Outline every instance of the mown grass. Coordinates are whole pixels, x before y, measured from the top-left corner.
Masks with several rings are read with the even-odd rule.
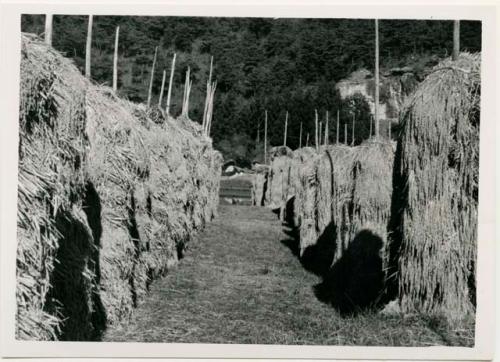
[[[366,312],[350,317],[341,317],[332,307],[321,302],[314,295],[313,286],[321,282],[318,277],[304,270],[300,262],[283,242],[288,239],[281,224],[271,212],[264,208],[244,206],[220,206],[220,216],[191,244],[191,248],[175,270],[163,279],[154,283],[149,297],[136,311],[132,321],[109,330],[104,337],[105,341],[170,342],[183,343],[227,343],[336,345],[394,346],[473,345],[473,335],[470,328],[451,331],[442,321],[418,316],[387,316],[372,312]]]

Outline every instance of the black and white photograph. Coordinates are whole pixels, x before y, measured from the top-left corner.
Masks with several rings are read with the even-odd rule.
[[[394,347],[459,347],[472,349],[477,345],[479,193],[480,131],[482,120],[483,21],[468,18],[324,17],[132,15],[50,12],[22,13],[19,19],[19,82],[17,165],[17,196],[15,256],[15,310],[13,332],[16,342],[114,342],[119,346],[128,342],[175,344]]]

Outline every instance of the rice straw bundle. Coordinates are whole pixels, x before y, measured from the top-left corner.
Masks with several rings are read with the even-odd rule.
[[[392,259],[398,262],[400,299],[403,310],[410,312],[441,313],[451,320],[459,319],[475,311],[475,268],[477,248],[477,229],[479,142],[480,54],[462,53],[457,61],[446,60],[439,64],[420,85],[408,103],[402,116],[403,128],[397,151],[394,200],[395,205],[393,234],[398,248],[394,248]]]
[[[211,140],[202,134],[202,128],[185,117],[179,120],[165,119],[162,112],[119,99],[111,89],[94,85],[84,78],[72,63],[34,37],[23,35],[23,54],[21,66],[21,95],[19,187],[17,297],[18,305],[16,334],[19,339],[50,340],[96,340],[106,325],[129,319],[133,309],[144,297],[153,278],[162,275],[176,263],[194,232],[215,216],[218,199],[221,155],[212,148]]]

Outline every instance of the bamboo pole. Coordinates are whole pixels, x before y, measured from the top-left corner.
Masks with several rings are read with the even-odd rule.
[[[324,145],[328,145],[329,127],[329,113],[330,112],[326,111],[326,117],[325,128]]]
[[[217,88],[217,81],[216,81],[212,84],[211,88],[211,92],[209,106],[207,119],[208,127],[207,136],[210,134],[212,122],[213,114],[213,106],[216,88]]]
[[[318,150],[318,116],[317,109],[315,109],[315,146],[317,152]]]
[[[453,40],[453,47],[452,60],[454,61],[458,60],[460,47],[460,21],[458,20],[454,20]]]
[[[267,110],[265,110],[265,122],[264,139],[264,164],[267,164],[267,121],[268,117]]]
[[[344,142],[347,147],[347,123],[345,123],[344,132]]]
[[[336,134],[336,144],[340,143],[339,142],[339,110],[337,110],[337,117]]]
[[[118,65],[118,55],[119,35],[119,26],[116,27],[115,40],[114,50],[113,65],[113,90],[116,94],[117,91]]]
[[[162,79],[161,89],[159,97],[158,105],[161,109],[162,98],[163,100],[164,89],[166,77],[166,70],[163,70],[163,74]]]
[[[352,146],[356,145],[355,144],[355,114],[353,114],[352,123]]]
[[[44,39],[46,44],[50,46],[52,45],[52,30],[53,18],[53,14],[46,14],[45,19],[45,26]]]
[[[302,122],[300,122],[300,126],[299,139],[299,148],[302,148]]]
[[[167,100],[166,111],[167,116],[171,115],[170,114],[171,97],[172,91],[173,80],[174,76],[175,68],[176,57],[176,53],[175,52],[172,61],[170,76],[169,85],[167,96]]]
[[[89,15],[88,22],[88,27],[86,44],[86,48],[85,69],[85,76],[86,78],[90,79],[91,75],[91,56],[92,38],[93,16],[94,15]]]
[[[318,150],[320,145],[321,146],[323,130],[323,122],[321,121],[319,121],[319,126],[318,143]]]
[[[211,91],[212,81],[211,82],[212,77],[213,61],[213,56],[211,56],[210,66],[209,71],[209,75],[207,83],[207,94],[206,99],[203,116],[202,122],[203,128],[204,130],[207,126],[207,114],[209,106],[209,95]]]
[[[158,46],[157,47],[156,45],[155,50],[151,72],[149,87],[148,94],[147,103],[147,107],[149,108],[151,103],[152,93],[153,84],[154,78],[155,67],[156,63]]]
[[[378,113],[379,109],[379,42],[378,23],[378,19],[375,19],[375,107],[374,111],[375,115],[375,137],[378,137],[379,133],[379,117]]]
[[[184,90],[184,97],[182,111],[182,115],[188,117],[189,111],[189,102],[190,92],[192,84],[192,82],[190,78],[190,67],[188,66],[186,73],[185,85]]]
[[[288,119],[288,111],[286,111],[285,121],[284,136],[284,146],[286,146],[287,140],[287,135]]]

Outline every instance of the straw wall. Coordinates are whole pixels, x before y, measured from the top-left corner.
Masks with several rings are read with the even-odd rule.
[[[21,71],[20,142],[19,183],[17,297],[16,338],[39,340],[97,340],[105,326],[128,318],[135,306],[141,302],[153,278],[166,274],[182,255],[192,234],[215,216],[217,206],[221,156],[212,148],[210,139],[202,135],[201,127],[187,119],[164,119],[162,114],[117,98],[110,89],[90,84],[71,62],[33,37],[23,36]]]
[[[402,116],[403,128],[397,151],[394,198],[393,233],[398,247],[394,248],[392,260],[396,260],[398,271],[399,293],[403,310],[410,312],[442,313],[450,319],[459,319],[473,312],[475,308],[475,270],[477,246],[477,229],[479,140],[480,56],[462,53],[456,62],[447,60],[438,65],[418,88]]]

